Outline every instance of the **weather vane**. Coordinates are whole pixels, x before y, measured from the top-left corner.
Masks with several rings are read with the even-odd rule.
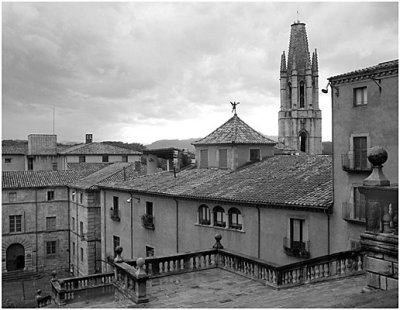
[[[234,112],[235,116],[237,114],[236,111],[236,107],[239,103],[240,105],[240,102],[237,102],[233,101],[235,102],[230,102],[232,106],[233,107],[232,112]]]

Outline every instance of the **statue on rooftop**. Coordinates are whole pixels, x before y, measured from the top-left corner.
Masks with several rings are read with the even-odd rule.
[[[232,106],[233,107],[232,112],[234,112],[235,116],[237,114],[236,111],[236,107],[239,103],[240,105],[240,102],[237,102],[233,101],[235,102],[230,102]]]

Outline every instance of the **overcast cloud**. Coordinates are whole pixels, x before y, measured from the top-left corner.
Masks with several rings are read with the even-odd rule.
[[[203,137],[232,116],[229,101],[240,101],[237,114],[253,128],[267,135],[278,135],[279,90],[279,66],[281,53],[288,50],[290,26],[296,18],[296,9],[300,11],[299,20],[306,23],[310,51],[318,48],[320,75],[320,88],[324,88],[328,77],[398,58],[398,2],[386,3],[361,2],[351,3],[283,3],[249,2],[219,3],[214,2],[192,3],[185,2],[173,3],[72,3],[3,3],[2,22],[3,39],[2,44],[2,137],[24,139],[31,133],[53,133],[53,106],[56,112],[55,129],[59,141],[83,141],[85,133],[93,133],[95,141],[112,140],[147,143],[160,139]],[[331,140],[330,94],[320,94],[320,105],[323,115],[323,141]]]

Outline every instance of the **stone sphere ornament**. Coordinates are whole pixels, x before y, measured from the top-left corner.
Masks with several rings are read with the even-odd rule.
[[[368,159],[370,163],[374,166],[382,166],[382,164],[386,162],[388,158],[388,154],[386,150],[382,147],[378,146],[374,146],[368,150]]]
[[[139,268],[143,267],[143,266],[145,263],[145,259],[143,258],[138,258],[137,261],[137,267]]]

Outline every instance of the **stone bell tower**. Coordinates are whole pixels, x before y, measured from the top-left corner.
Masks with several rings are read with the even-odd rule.
[[[305,24],[298,21],[291,25],[291,30],[288,56],[286,61],[285,51],[281,56],[280,77],[280,100],[281,104],[279,114],[279,142],[280,142],[294,149],[310,154],[322,154],[321,122],[322,120],[321,113],[318,102],[318,62],[317,49],[313,52],[311,62]]]

